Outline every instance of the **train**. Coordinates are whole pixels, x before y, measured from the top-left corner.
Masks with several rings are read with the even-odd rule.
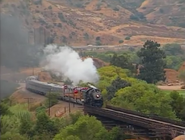
[[[59,95],[58,99],[63,100],[74,103],[88,106],[92,106],[101,108],[103,105],[103,97],[100,90],[94,86],[89,84],[88,87],[78,87],[67,85],[61,85],[50,83],[39,81],[37,76],[30,76],[26,78],[26,89],[37,94],[44,95],[44,96],[48,93],[56,93]]]

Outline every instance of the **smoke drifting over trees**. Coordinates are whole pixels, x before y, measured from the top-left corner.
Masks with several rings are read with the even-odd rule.
[[[12,69],[18,69],[21,67],[26,67],[36,65],[38,65],[38,54],[35,52],[38,52],[38,46],[32,45],[28,42],[28,32],[24,26],[19,18],[15,16],[11,16],[3,14],[1,14],[1,37],[0,35],[1,41],[1,66],[5,66]]]
[[[85,59],[84,61],[80,58],[79,54],[69,47],[60,47],[56,45],[49,45],[44,49],[44,53],[46,56],[45,60],[47,61],[46,63],[46,67],[44,67],[48,70],[54,71],[61,75],[63,75],[71,80],[72,80],[74,85],[78,83],[82,80],[84,82],[90,82],[95,83],[99,80],[99,76],[97,72],[97,70],[93,63],[93,60],[90,58]]]

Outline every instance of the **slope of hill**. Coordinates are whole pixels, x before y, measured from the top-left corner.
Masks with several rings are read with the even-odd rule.
[[[134,0],[113,0],[65,0],[61,1],[57,0],[31,0],[33,1],[21,2],[16,2],[6,1],[1,5],[3,13],[10,13],[14,16],[16,10],[25,22],[25,26],[30,30],[30,37],[31,42],[40,42],[38,43],[54,42],[60,44],[65,44],[77,46],[90,44],[101,45],[114,45],[125,44],[140,45],[144,43],[147,39],[151,39],[160,42],[161,44],[166,43],[175,42],[180,43],[185,42],[185,28],[170,26],[165,25],[175,25],[179,26],[184,23],[183,13],[184,13],[185,2],[183,0],[179,0],[175,2],[171,0],[137,0],[137,2]]]

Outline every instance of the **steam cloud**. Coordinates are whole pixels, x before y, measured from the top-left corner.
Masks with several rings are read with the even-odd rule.
[[[81,80],[84,82],[88,82],[95,83],[99,80],[99,76],[98,76],[96,67],[93,64],[93,60],[90,58],[88,58],[83,61],[78,54],[78,53],[69,47],[65,46],[66,47],[59,47],[56,45],[49,45],[44,49],[44,53],[46,54],[46,59],[47,63],[45,67],[45,69],[54,71],[67,77],[74,82],[73,83],[73,84],[77,84]]]

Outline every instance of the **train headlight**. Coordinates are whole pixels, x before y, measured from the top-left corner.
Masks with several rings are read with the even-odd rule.
[[[98,94],[95,96],[98,98],[101,96]]]

